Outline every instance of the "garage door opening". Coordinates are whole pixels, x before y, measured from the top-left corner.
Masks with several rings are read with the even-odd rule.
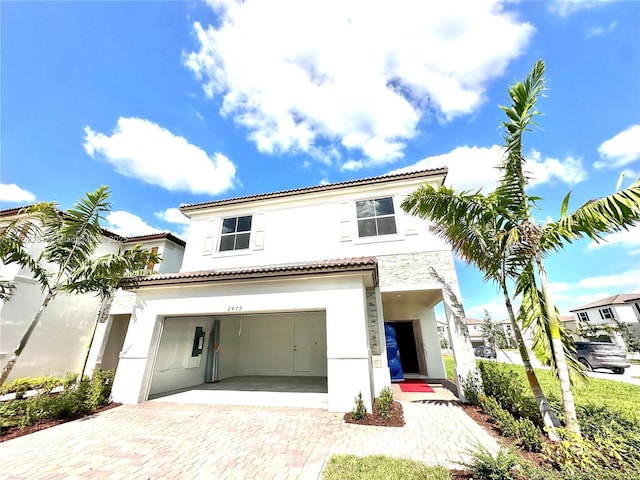
[[[327,393],[326,322],[324,312],[310,312],[194,317],[173,317],[165,319],[148,398],[166,401],[189,401],[203,403],[327,407]]]

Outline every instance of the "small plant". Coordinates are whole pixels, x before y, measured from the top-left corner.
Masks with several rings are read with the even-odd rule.
[[[473,370],[467,374],[466,378],[462,379],[462,385],[463,393],[466,399],[470,404],[474,405],[478,405],[480,401],[481,394],[483,393],[482,381],[479,374],[477,370]]]
[[[360,391],[358,395],[355,399],[355,406],[352,412],[352,417],[356,420],[361,420],[367,418],[367,411],[364,402],[362,398],[362,394]]]
[[[542,434],[539,428],[528,418],[523,418],[516,421],[517,437],[522,448],[527,451],[534,452],[540,452],[542,447]]]
[[[511,480],[515,477],[514,471],[518,466],[518,455],[511,449],[500,449],[495,456],[487,449],[481,445],[477,445],[476,449],[470,453],[472,458],[470,462],[460,464],[472,470],[474,474],[474,479],[481,480]]]
[[[391,417],[391,413],[393,402],[393,396],[392,391],[390,387],[384,387],[381,391],[379,397],[375,401],[377,407],[377,411],[379,416],[385,419],[389,419]]]

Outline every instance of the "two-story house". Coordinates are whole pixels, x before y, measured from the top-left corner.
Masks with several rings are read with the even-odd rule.
[[[624,348],[624,340],[616,331],[617,321],[626,324],[636,335],[640,336],[640,293],[626,293],[608,297],[571,309],[570,312],[574,314],[579,330],[584,338],[593,341],[612,341]]]
[[[181,206],[181,211],[190,218],[189,236],[180,273],[128,278],[120,282],[123,289],[137,294],[113,387],[114,401],[136,404],[161,393],[242,376],[286,376],[293,382],[300,377],[326,378],[326,405],[330,411],[346,411],[352,408],[359,391],[368,407],[383,387],[390,385],[384,323],[392,323],[403,338],[404,356],[415,358],[410,370],[432,378],[446,378],[441,352],[434,306],[447,299],[442,287],[428,271],[432,266],[459,297],[459,289],[451,249],[429,231],[427,222],[404,213],[400,206],[405,197],[426,181],[437,187],[445,180],[446,168],[391,175]],[[476,366],[465,326],[449,313],[450,344],[457,361],[458,374],[464,375]]]
[[[8,379],[32,376],[63,375],[67,372],[80,372],[87,358],[87,350],[95,331],[98,342],[92,346],[92,355],[87,363],[88,371],[92,371],[97,361],[99,368],[108,369],[117,367],[118,356],[128,324],[128,315],[111,317],[106,315],[95,325],[101,304],[96,295],[69,295],[59,294],[48,306]],[[28,269],[24,269],[14,264],[0,264],[0,278],[15,283],[14,295],[7,301],[0,303],[0,368],[4,366],[30,324],[42,302],[45,294]],[[147,266],[159,272],[178,271],[182,261],[185,242],[168,233],[128,238],[124,238],[104,230],[102,242],[96,252],[97,256],[125,250],[138,244],[155,251],[164,259],[162,263]],[[25,238],[25,250],[35,258],[44,250],[44,244],[36,237]],[[24,206],[0,211],[0,226],[24,215]],[[124,291],[116,303],[121,304],[127,295],[136,298]],[[129,316],[134,302],[129,298]]]

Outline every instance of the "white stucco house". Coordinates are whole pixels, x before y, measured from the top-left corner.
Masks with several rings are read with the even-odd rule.
[[[612,341],[625,349],[624,341],[619,334],[615,331],[616,321],[626,324],[632,332],[640,337],[640,293],[625,293],[608,297],[569,310],[574,316],[578,329],[586,339],[594,341]]]
[[[68,372],[79,372],[84,364],[100,306],[100,299],[93,295],[69,295],[58,294],[45,311],[40,322],[7,380],[24,377],[63,375]],[[44,294],[28,269],[22,269],[16,264],[0,264],[0,278],[13,282],[16,287],[10,301],[0,302],[0,367],[4,367],[34,317],[44,298]],[[138,237],[124,238],[104,230],[103,241],[96,252],[96,256],[125,250],[139,244],[146,248],[153,249],[163,258],[163,262],[149,267],[159,272],[178,271],[182,262],[185,242],[168,233],[156,234]],[[98,324],[97,332],[104,343],[98,359],[97,350],[88,363],[90,372],[96,365],[103,369],[115,368],[127,325],[125,319],[106,316]],[[23,215],[24,207],[0,210],[0,226]],[[26,238],[25,249],[35,257],[42,252],[44,245],[38,238]]]
[[[464,323],[456,321],[442,287],[428,271],[433,267],[459,298],[460,294],[450,247],[430,233],[427,222],[404,213],[400,207],[404,198],[422,184],[441,185],[446,175],[446,168],[390,175],[180,206],[181,210],[190,220],[189,233],[180,272],[122,279],[121,289],[136,295],[113,305],[110,317],[129,321],[112,392],[114,402],[139,403],[159,394],[236,377],[250,376],[309,377],[326,377],[327,408],[331,411],[349,411],[359,391],[369,409],[375,396],[391,382],[386,353],[385,322],[395,327],[405,372],[432,378],[446,378],[441,352],[434,307],[445,300],[450,346],[456,357],[458,374],[464,375],[476,365]]]

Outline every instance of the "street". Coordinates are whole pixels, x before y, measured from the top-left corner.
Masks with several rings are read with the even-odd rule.
[[[587,372],[588,376],[595,378],[617,381],[638,385],[640,386],[640,365],[636,364],[631,364],[631,367],[626,369],[623,375],[611,373],[611,370],[599,369],[593,372]],[[522,360],[518,351],[516,350],[497,350],[497,361],[505,363],[509,363],[522,365]],[[530,352],[530,357],[534,368],[549,368],[547,367],[543,367],[532,352]]]

